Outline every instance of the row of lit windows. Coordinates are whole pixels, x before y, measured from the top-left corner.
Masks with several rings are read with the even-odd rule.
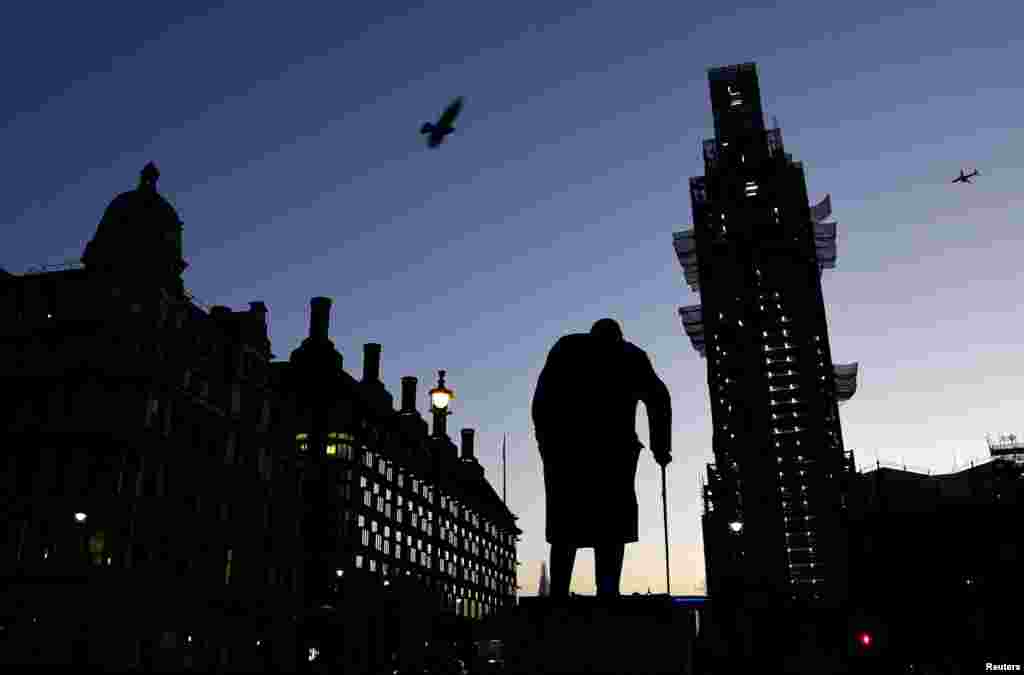
[[[408,481],[413,493],[429,502],[425,512],[422,504],[414,505],[412,499],[408,499],[375,481],[371,482],[364,476],[360,476],[360,486],[364,491],[362,502],[365,506],[392,517],[392,503],[397,502],[398,508],[394,509],[394,516],[400,523],[407,517],[414,527],[419,527],[429,534],[433,534],[433,509],[428,506],[434,495],[432,486],[408,474]],[[514,534],[500,531],[494,523],[484,520],[469,508],[459,506],[455,499],[442,494],[440,500],[443,509],[455,516],[463,515],[463,521],[479,529],[482,525],[487,534],[500,541],[498,545],[505,547],[505,551],[495,552],[492,557],[509,557],[514,540]],[[386,477],[389,482],[395,477],[391,462],[367,449],[363,457],[363,463],[366,468],[379,470],[381,479]],[[329,440],[338,440],[338,452],[346,459],[353,440],[352,434],[330,433]],[[299,448],[301,452],[308,448],[308,435],[298,433]],[[496,548],[495,544],[488,542],[475,533],[471,533],[473,540],[481,543],[486,547]],[[397,471],[397,487],[402,488],[407,476],[403,471]],[[344,487],[340,489],[343,496],[350,499],[350,491]],[[459,526],[457,531],[465,537],[467,533],[466,527]],[[403,517],[403,504],[408,515]],[[447,524],[447,519],[442,518],[442,525]],[[467,550],[471,550],[472,545],[466,544]],[[477,544],[475,548],[478,553],[481,547]],[[370,495],[376,495],[376,500]]]
[[[441,518],[442,536],[453,545],[457,545],[456,535],[462,537],[466,549],[478,554],[481,550],[494,549],[493,557],[498,558],[497,545],[487,540],[479,534],[468,530],[463,526],[456,526],[451,530],[452,523],[446,518]],[[384,488],[384,495],[381,495],[381,485],[375,482],[371,483],[364,475],[360,480],[360,487],[364,489],[363,504],[369,508],[375,508],[371,494],[377,495],[376,509],[390,518],[393,493],[389,488]],[[432,519],[433,513],[428,509],[425,515],[423,505],[414,505],[412,500],[404,500],[405,510],[409,512],[409,518],[413,527],[419,527],[429,534],[433,533],[433,523],[427,521]],[[403,495],[395,495],[398,507],[394,514],[400,523],[403,519],[402,514]],[[496,530],[492,524],[488,524],[491,532]]]
[[[353,439],[352,434],[329,432],[328,455],[341,457],[343,459],[351,459],[352,450],[351,443]],[[481,521],[480,515],[467,508],[460,508],[455,500],[442,495],[440,499],[442,509],[456,516],[462,515],[467,522],[479,529]],[[371,469],[376,469],[390,481],[392,477],[392,468],[390,463],[368,451],[364,455],[364,465]],[[433,489],[420,479],[412,478],[412,491],[429,502],[433,500]],[[499,532],[496,524],[487,522],[484,527],[488,535],[503,539],[503,543],[511,544],[511,535]],[[296,435],[299,452],[306,452],[308,448],[308,434],[300,433]],[[397,477],[398,488],[402,488],[403,474],[399,471]],[[333,445],[332,440],[337,441]]]
[[[770,369],[767,375],[768,378],[772,378],[794,376],[798,374],[796,370],[790,368],[785,371]]]
[[[442,540],[454,547],[461,548],[466,552],[483,557],[495,565],[507,566],[511,569],[514,564],[509,550],[499,551],[497,545],[484,539],[478,534],[469,532],[462,526],[454,529],[442,528],[441,533]],[[413,511],[409,516],[411,526],[420,529],[428,536],[433,536],[433,523],[428,521],[426,516],[419,516]],[[365,527],[367,521],[364,515],[360,515],[358,522],[360,528]],[[377,520],[370,520],[371,533],[377,531]],[[397,520],[401,525],[403,510],[396,510]],[[370,492],[365,492],[364,497],[364,504],[369,506]],[[385,524],[385,537],[389,536],[390,528]],[[412,510],[412,501],[406,501],[407,509]],[[417,507],[420,514],[424,512],[422,505]],[[447,519],[442,519],[442,523],[448,523]],[[387,514],[388,508],[383,510]],[[428,510],[427,516],[431,515]]]
[[[476,568],[464,566],[467,562],[456,556],[441,561],[441,572],[459,580],[483,586],[494,593],[511,593],[514,589],[514,583],[508,575],[500,575],[505,577],[501,580],[498,575],[481,567]],[[365,568],[372,572],[380,571],[385,577],[394,570],[391,564],[375,557],[356,554],[354,563],[359,570]],[[425,551],[408,550],[408,562],[430,569],[430,559]],[[375,550],[391,558],[387,548],[388,541],[381,541]],[[395,544],[393,559],[402,560],[401,546]],[[467,589],[470,593],[479,597],[488,595]],[[407,575],[411,575],[412,570],[406,570]]]
[[[498,545],[484,539],[478,534],[466,532],[465,528],[458,528],[454,529],[442,528],[441,535],[443,540],[456,547],[460,545],[466,552],[481,555],[496,564],[505,561],[510,561],[510,550],[498,550]],[[416,527],[429,536],[433,536],[433,523],[428,521],[427,516],[419,516],[413,512],[408,515],[412,527]],[[386,517],[390,518],[390,504],[385,504],[383,509],[379,509],[381,497],[378,497],[378,511],[384,513]],[[403,510],[396,509],[394,514],[399,525],[403,522]],[[364,505],[370,507],[371,497],[369,493],[364,493]],[[423,506],[418,506],[419,512],[423,514]],[[412,502],[406,502],[410,511]],[[359,516],[361,524],[363,516]]]

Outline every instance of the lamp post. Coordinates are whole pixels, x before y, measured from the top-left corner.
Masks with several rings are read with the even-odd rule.
[[[429,391],[433,421],[433,437],[442,443],[436,444],[447,446],[450,442],[447,435],[446,424],[446,418],[450,413],[448,406],[456,394],[445,386],[445,370],[439,370],[438,385]],[[440,448],[436,448],[433,456],[431,481],[434,487],[431,492],[430,499],[432,512],[438,511],[443,456]],[[430,584],[435,590],[439,589],[441,582],[438,572],[440,568],[440,527],[435,527],[433,531],[433,553],[430,560],[431,577]]]
[[[448,408],[450,401],[455,398],[455,392],[445,387],[445,370],[439,370],[439,377],[437,386],[430,390],[431,408],[433,415],[433,436],[443,438],[447,436],[446,423],[446,417],[451,414]]]

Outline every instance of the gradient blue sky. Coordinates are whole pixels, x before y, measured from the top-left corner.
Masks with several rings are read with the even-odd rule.
[[[162,171],[160,188],[185,221],[186,284],[202,302],[242,309],[253,299],[268,303],[274,353],[285,359],[307,332],[308,300],[318,294],[334,298],[331,334],[352,372],[360,374],[363,342],[383,343],[382,377],[397,397],[404,374],[431,384],[442,367],[458,396],[449,428],[474,427],[487,476],[501,489],[500,438],[509,433],[509,503],[520,516],[523,594],[535,594],[544,544],[541,466],[531,434],[529,404],[546,352],[557,338],[607,315],[621,320],[628,338],[646,349],[673,393],[675,460],[668,471],[674,593],[695,592],[703,582],[698,476],[711,457],[705,364],[689,346],[675,310],[698,299],[683,282],[670,235],[691,222],[687,178],[702,173],[698,142],[712,134],[706,68],[756,60],[767,117],[778,115],[788,152],[805,163],[813,202],[830,192],[840,229],[839,262],[823,279],[834,358],[861,363],[860,391],[841,411],[845,441],[863,465],[876,458],[947,471],[957,450],[962,461],[986,455],[985,432],[1012,430],[1024,416],[1019,395],[1022,376],[1020,296],[1024,244],[1019,213],[1022,82],[1021,8],[1004,1],[922,3],[898,10],[892,2],[776,2],[771,9],[734,3],[437,2],[427,3],[232,3],[212,9],[205,3],[20,3],[6,8],[0,32],[5,88],[0,105],[0,265],[14,272],[79,256],[111,196],[134,187],[142,164],[154,159]],[[659,470],[646,454],[637,475],[641,541],[628,548],[622,591],[664,590]],[[456,94],[467,98],[459,130],[439,152],[426,151],[416,131]],[[573,589],[593,593],[593,558],[589,550],[579,556]],[[984,175],[974,186],[949,185],[960,166],[978,166]]]

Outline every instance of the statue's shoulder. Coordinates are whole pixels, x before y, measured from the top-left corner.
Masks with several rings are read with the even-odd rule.
[[[630,342],[626,341],[624,344],[624,350],[629,357],[635,359],[647,359],[648,357],[647,352],[638,346]]]
[[[550,351],[550,355],[555,356],[565,353],[577,352],[587,348],[590,343],[590,335],[581,333],[575,333],[566,335],[558,339]]]
[[[565,345],[588,344],[591,338],[590,334],[582,333],[571,333],[573,334],[568,334],[560,338],[555,344],[556,346],[561,345]]]

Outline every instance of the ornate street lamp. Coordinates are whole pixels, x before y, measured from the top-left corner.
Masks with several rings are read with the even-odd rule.
[[[439,370],[439,374],[438,385],[429,391],[434,422],[434,436],[439,437],[444,437],[447,435],[446,428],[446,419],[447,415],[451,414],[448,408],[450,401],[455,398],[455,392],[445,387],[445,370]]]
[[[429,392],[431,399],[432,407],[437,409],[446,410],[450,401],[455,398],[455,392],[445,387],[445,370],[439,370],[439,378],[438,385]]]

